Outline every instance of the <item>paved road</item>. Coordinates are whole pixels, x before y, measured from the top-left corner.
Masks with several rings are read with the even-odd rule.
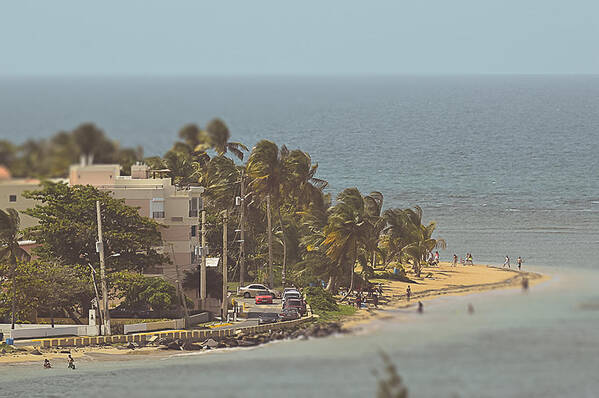
[[[282,305],[281,299],[273,299],[273,304],[255,304],[255,298],[251,298],[247,299],[240,297],[234,298],[240,303],[244,303],[247,312],[271,312],[278,313],[281,311]]]

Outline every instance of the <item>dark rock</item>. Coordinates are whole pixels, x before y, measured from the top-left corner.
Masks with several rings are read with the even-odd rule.
[[[201,350],[202,348],[202,346],[198,344],[194,344],[191,340],[186,340],[183,344],[181,348],[184,350],[189,351],[194,351]]]
[[[219,344],[218,342],[211,338],[210,338],[201,343],[201,345],[204,347],[217,348]]]
[[[32,350],[31,349],[30,354],[35,355],[42,355],[42,353],[36,348]]]
[[[130,349],[134,349],[139,347],[138,346],[136,343],[132,342],[130,342],[126,347],[126,348]]]
[[[66,354],[70,354],[72,352],[69,350],[61,350],[60,353]]]
[[[168,349],[177,350],[181,350],[181,346],[179,345],[177,341],[173,341],[166,345]]]

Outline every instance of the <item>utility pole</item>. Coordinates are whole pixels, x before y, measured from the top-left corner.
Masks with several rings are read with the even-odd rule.
[[[240,203],[241,208],[240,211],[240,285],[242,288],[245,284],[245,181],[243,172],[242,171],[241,180],[241,185],[240,194],[241,198]]]
[[[270,289],[274,288],[273,262],[272,257],[272,238],[271,201],[271,196],[269,193],[267,196],[267,217],[268,239],[268,269]]]
[[[184,311],[185,328],[188,328],[190,323],[189,320],[189,315],[186,301],[185,296],[183,289],[181,285],[181,277],[180,273],[179,266],[175,259],[174,248],[173,244],[170,244],[173,256],[173,260],[175,264],[176,272],[176,278],[177,276],[176,285],[177,295],[180,300],[182,306]]]
[[[222,265],[223,281],[222,294],[223,292],[222,302],[222,311],[221,320],[225,323],[228,313],[228,299],[227,295],[228,291],[227,287],[228,281],[228,238],[227,234],[228,230],[228,210],[225,209],[223,212],[223,250],[222,254],[223,258]]]
[[[206,240],[206,213],[204,203],[204,199],[202,196],[202,206],[201,210],[202,214],[201,233],[201,259],[200,274],[200,309],[203,309],[205,299],[207,295],[206,288],[206,257],[207,253]]]
[[[102,307],[102,303],[99,297],[99,294],[96,281],[95,276],[96,271],[95,270],[91,264],[88,264],[90,268],[91,272],[92,280],[93,282],[96,299],[96,304],[98,307],[99,316],[100,323],[98,324],[102,325],[103,324],[103,320],[104,318],[102,312],[103,314]]]
[[[108,306],[107,285],[106,287],[105,269],[104,248],[103,244],[101,216],[100,202],[99,199],[96,203],[97,218],[98,236],[98,241],[96,245],[100,260],[100,272],[102,295],[102,304],[104,328],[104,335],[111,335],[110,326],[110,316]]]

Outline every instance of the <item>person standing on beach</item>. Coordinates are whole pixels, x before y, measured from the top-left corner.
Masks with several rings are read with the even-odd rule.
[[[434,259],[435,265],[439,265],[440,256],[438,251],[435,251]]]
[[[378,308],[378,296],[375,292],[372,297],[373,299],[373,303],[375,308]]]
[[[406,293],[407,301],[410,301],[411,293],[411,289],[409,285],[408,286],[406,290]]]
[[[508,257],[506,254],[505,260],[503,266],[504,268],[507,264],[508,268],[511,268],[510,263],[509,255]]]
[[[519,256],[518,255],[517,262],[518,266],[518,270],[522,270],[521,269],[522,262],[523,262],[521,257]]]
[[[453,265],[454,267],[457,266],[458,260],[458,258],[456,254],[453,254]]]

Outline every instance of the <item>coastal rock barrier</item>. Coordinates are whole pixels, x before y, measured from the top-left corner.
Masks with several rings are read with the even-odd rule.
[[[281,328],[264,330],[257,332],[239,331],[233,336],[229,336],[216,340],[210,338],[201,342],[196,342],[191,339],[174,339],[164,338],[154,343],[158,345],[165,350],[178,350],[193,351],[217,349],[222,348],[245,347],[251,347],[277,340],[290,339],[301,339],[325,337],[338,333],[343,333],[348,332],[337,323],[328,323],[326,324],[297,325],[286,328]],[[137,348],[134,346],[127,348]]]
[[[159,341],[180,341],[194,343],[203,342],[209,339],[220,342],[235,339],[241,334],[246,336],[259,335],[273,331],[282,331],[283,334],[296,332],[301,329],[309,329],[309,334],[321,335],[325,333],[322,326],[311,325],[303,328],[304,324],[311,323],[314,319],[313,315],[299,319],[268,324],[253,326],[234,327],[219,329],[181,330],[171,330],[123,335],[83,337],[73,337],[42,339],[27,342],[27,345],[35,345],[44,348],[67,347],[77,347],[132,343],[142,346]]]

